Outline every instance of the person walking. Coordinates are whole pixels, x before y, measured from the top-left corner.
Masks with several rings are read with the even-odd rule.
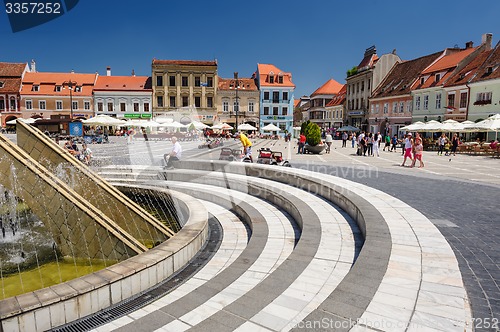
[[[398,139],[396,134],[392,137],[391,142],[392,145],[390,150],[391,152],[393,151],[397,152],[397,149]]]
[[[406,139],[405,137],[404,146],[404,159],[402,164],[400,165],[403,167],[404,167],[407,159],[408,157],[413,163],[412,152],[412,148],[413,144],[412,135],[411,133],[408,133]]]
[[[173,144],[172,149],[168,156],[169,156],[166,167],[168,169],[172,169],[174,168],[173,163],[175,161],[179,161],[181,158],[182,152],[182,148],[180,144],[177,140],[177,137],[173,136],[171,140]]]
[[[450,156],[452,152],[454,157],[456,154],[457,149],[459,144],[459,139],[457,135],[458,134],[454,134],[453,138],[452,139],[451,149],[450,154]]]
[[[422,139],[419,137],[418,136],[415,140],[414,149],[414,159],[412,163],[411,167],[414,167],[416,163],[416,160],[419,160],[419,168],[420,168],[424,167],[424,163],[422,159],[423,153],[423,148]]]
[[[438,141],[439,149],[437,154],[439,155],[443,155],[443,151],[445,147],[445,145],[447,141],[446,135],[444,133],[439,137]]]
[[[245,159],[247,156],[253,164],[252,152],[251,147],[252,149],[252,143],[244,133],[238,133],[237,136],[242,144],[243,148],[243,154],[245,155]]]
[[[327,146],[326,153],[330,153],[331,147],[333,140],[332,135],[328,132],[325,139],[325,142]]]
[[[379,154],[379,150],[381,139],[381,137],[380,132],[377,132],[373,137],[373,145],[372,149],[373,149],[372,155],[376,155],[377,157],[381,156]]]
[[[347,132],[343,132],[342,137],[342,148],[345,148],[346,147],[346,143],[348,138],[348,136]]]
[[[302,133],[301,133],[299,138],[298,145],[298,154],[304,154],[306,141],[306,136]]]
[[[366,140],[367,144],[367,150],[368,156],[373,156],[373,146],[374,142],[373,141],[373,137],[372,133],[369,133]]]
[[[388,151],[390,151],[390,147],[391,139],[389,135],[385,135],[384,138],[384,146],[383,151],[385,151],[387,147],[387,152]]]
[[[354,132],[352,132],[351,137],[352,148],[355,148],[356,140],[356,133]]]

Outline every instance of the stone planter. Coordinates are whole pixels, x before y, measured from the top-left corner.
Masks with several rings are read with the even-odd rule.
[[[327,147],[326,143],[321,145],[314,145],[316,146],[306,145],[305,147],[306,153],[319,154],[321,154]]]

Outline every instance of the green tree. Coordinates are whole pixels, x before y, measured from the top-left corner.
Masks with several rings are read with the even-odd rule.
[[[321,128],[315,123],[308,123],[305,129],[306,143],[312,146],[318,145],[321,141]]]
[[[305,132],[307,125],[311,122],[308,120],[304,122],[301,125],[300,133],[303,134],[305,134]]]

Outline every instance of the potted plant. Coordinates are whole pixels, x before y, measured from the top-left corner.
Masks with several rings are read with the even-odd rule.
[[[324,151],[327,145],[322,144],[321,137],[321,130],[319,126],[315,123],[309,122],[305,128],[306,144],[306,151],[311,153],[318,154]]]

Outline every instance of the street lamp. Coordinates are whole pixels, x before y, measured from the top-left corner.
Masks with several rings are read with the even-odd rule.
[[[73,81],[69,80],[71,81],[66,81],[62,83],[64,85],[62,86],[67,86],[69,90],[70,94],[70,118],[72,121],[73,117],[73,110],[72,97],[73,85],[77,86],[76,85],[77,83]]]
[[[239,109],[238,90],[239,85],[238,76],[238,72],[234,72],[235,86],[235,107],[236,105],[235,114],[235,130],[237,133],[238,129],[238,115]]]

